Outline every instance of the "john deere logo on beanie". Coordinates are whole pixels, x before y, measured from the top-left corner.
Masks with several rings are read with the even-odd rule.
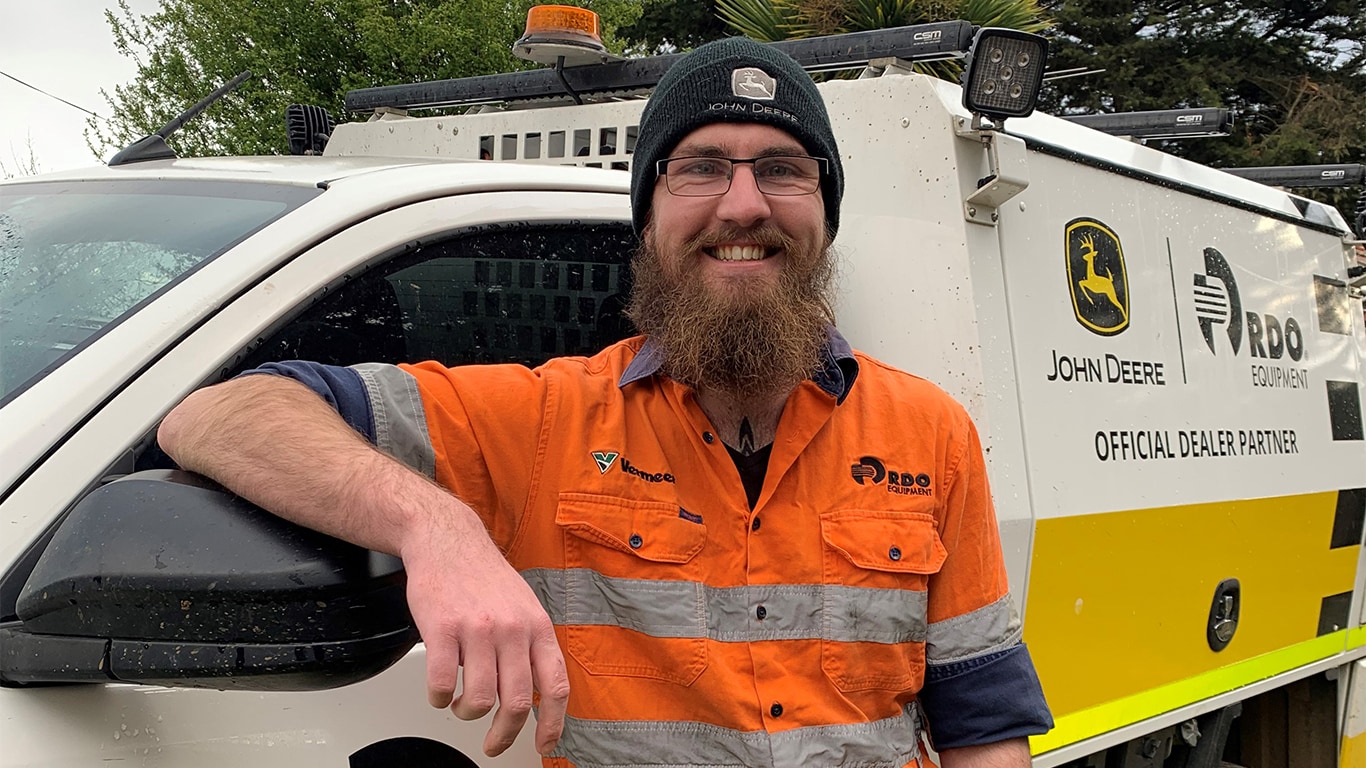
[[[755,67],[736,68],[732,73],[732,91],[735,96],[759,100],[773,100],[775,96],[777,80]]]
[[[680,58],[660,81],[642,113],[633,161],[631,192],[634,229],[641,235],[646,225],[657,179],[656,162],[667,157],[687,134],[700,127],[717,122],[756,123],[773,126],[796,138],[809,154],[829,160],[829,174],[823,178],[821,188],[828,230],[837,231],[843,186],[842,165],[823,99],[809,75],[789,56],[779,50],[739,36],[709,43]]]

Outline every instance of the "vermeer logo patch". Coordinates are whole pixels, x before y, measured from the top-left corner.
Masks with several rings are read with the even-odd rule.
[[[634,466],[618,452],[612,451],[593,451],[591,455],[601,474],[606,475],[615,464],[623,472],[645,481],[655,483],[675,483],[675,478],[671,473],[646,471]]]
[[[1105,224],[1093,219],[1079,218],[1068,223],[1065,230],[1065,243],[1069,289],[1076,319],[1082,326],[1099,335],[1110,336],[1123,332],[1129,325],[1129,299],[1127,277],[1122,249],[1118,236]]]
[[[601,473],[605,475],[619,456],[618,452],[606,452],[596,451],[591,454]]]
[[[776,95],[776,79],[770,76],[762,70],[754,67],[744,67],[732,71],[732,91],[734,96],[756,100],[773,100]]]
[[[933,495],[931,478],[928,474],[888,470],[882,460],[873,456],[862,456],[852,465],[850,470],[853,480],[860,485],[879,485],[885,480],[887,485],[887,492],[905,495]]]

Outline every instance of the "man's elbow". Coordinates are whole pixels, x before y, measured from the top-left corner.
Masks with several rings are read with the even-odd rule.
[[[166,414],[157,429],[157,442],[163,451],[182,466],[187,466],[195,445],[214,430],[213,424],[219,422],[223,413],[239,412],[248,406],[253,396],[251,391],[278,385],[272,379],[277,377],[254,376],[243,379],[235,379],[192,392]]]

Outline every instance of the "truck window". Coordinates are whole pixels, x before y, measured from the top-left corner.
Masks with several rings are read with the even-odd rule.
[[[0,186],[0,405],[22,391],[159,292],[294,207],[320,193],[314,188],[245,183],[126,180],[102,182],[85,181],[20,184]]]
[[[513,362],[534,366],[556,356],[590,354],[634,332],[622,313],[630,287],[629,262],[637,241],[626,224],[515,226],[510,228],[464,233],[410,250],[369,270],[292,320],[246,359],[239,371],[277,360],[304,359],[338,366],[364,362],[411,362],[435,360],[449,366],[474,363]]]

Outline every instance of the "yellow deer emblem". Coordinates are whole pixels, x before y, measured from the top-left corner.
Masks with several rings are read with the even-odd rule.
[[[1086,277],[1076,283],[1089,303],[1096,305],[1096,295],[1104,296],[1120,313],[1122,319],[1127,322],[1127,313],[1124,306],[1119,300],[1115,288],[1113,275],[1109,268],[1105,268],[1105,276],[1097,273],[1094,263],[1097,253],[1094,243],[1094,239],[1090,234],[1083,236],[1081,243],[1082,251],[1081,256],[1087,265]]]

